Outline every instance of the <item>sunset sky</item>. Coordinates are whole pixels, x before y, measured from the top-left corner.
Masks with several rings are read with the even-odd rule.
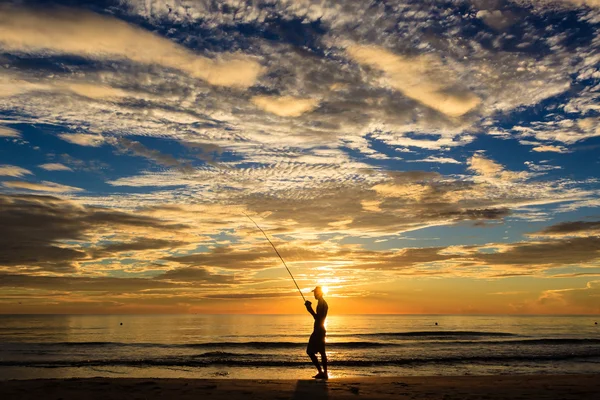
[[[600,313],[600,0],[309,1],[109,0],[91,2],[65,1],[2,1],[0,9],[0,313],[305,313],[300,295],[268,242],[244,214],[250,215],[269,234],[308,298],[316,284],[327,286],[330,313],[432,313],[567,314]]]

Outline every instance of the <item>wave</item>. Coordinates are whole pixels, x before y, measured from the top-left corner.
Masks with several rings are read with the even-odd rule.
[[[140,343],[107,342],[99,341],[97,342],[44,342],[30,343],[26,342],[18,343],[0,343],[0,347],[7,348],[11,346],[29,348],[83,347],[98,348],[106,347],[125,348],[140,348],[191,349],[236,349],[241,348],[264,349],[297,349],[306,346],[307,341],[299,342],[278,341],[270,342],[257,341],[243,342],[212,342],[181,344]],[[600,344],[600,339],[557,338],[490,340],[465,340],[464,336],[452,341],[443,341],[444,345],[488,345],[501,346],[524,345],[575,345]],[[346,341],[342,342],[327,342],[327,348],[364,349],[407,346],[405,343],[390,341]],[[424,342],[423,345],[431,345],[431,342]]]
[[[49,361],[0,361],[0,367],[7,367],[62,368],[99,367],[112,366],[135,367],[186,367],[199,368],[215,366],[246,367],[299,367],[307,365],[307,361],[276,360],[236,359],[237,354],[232,353],[226,356],[206,359],[188,358],[136,359],[109,359],[78,361],[67,361],[63,360]],[[425,358],[400,358],[373,360],[358,359],[336,360],[330,360],[329,366],[351,367],[398,366],[406,366],[423,364],[440,365],[473,364],[478,363],[483,364],[521,362],[548,362],[565,361],[577,359],[600,359],[600,351],[574,354],[539,355],[535,356],[519,355],[477,356]]]
[[[212,352],[207,352],[195,355],[192,357],[199,358],[207,358],[211,357],[216,358],[238,358],[242,357],[249,358],[263,358],[271,355],[268,354],[248,353],[235,353],[220,351],[210,351]]]
[[[190,344],[185,347],[200,348],[212,348],[216,347],[239,348],[245,348],[274,349],[297,348],[306,347],[307,342],[219,342]],[[357,342],[331,342],[327,343],[327,347],[342,348],[375,348],[397,346],[393,343],[373,342],[355,341]]]
[[[59,347],[63,346],[68,347],[137,347],[148,348],[152,347],[161,348],[242,348],[275,349],[300,348],[306,346],[308,340],[301,342],[264,342],[260,341],[244,342],[215,342],[201,343],[179,344],[140,343],[106,342],[77,342],[17,343],[5,343],[5,345],[15,344],[27,347],[37,346],[44,347]],[[327,343],[327,347],[350,348],[374,348],[396,346],[394,343],[374,342],[356,341],[354,342],[335,342]]]
[[[528,339],[514,340],[492,341],[457,341],[452,344],[477,344],[516,345],[520,344],[529,345],[573,345],[596,344],[600,344],[600,339],[587,339],[565,338],[543,338],[541,339]]]
[[[413,338],[441,338],[448,337],[446,338],[467,337],[509,337],[520,336],[516,334],[503,332],[475,331],[412,331],[408,332],[384,332],[370,333],[348,334],[333,334],[327,336],[336,337],[334,336],[345,337],[351,336],[358,337],[390,337]]]

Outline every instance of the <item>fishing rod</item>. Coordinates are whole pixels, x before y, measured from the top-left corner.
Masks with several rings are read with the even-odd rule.
[[[305,302],[306,302],[306,300],[304,296],[294,278],[290,270],[285,262],[283,258],[278,251],[275,246],[268,237],[264,230],[248,215],[244,213],[245,216],[253,222],[256,226],[263,234],[267,240],[271,245],[281,260],[287,271],[291,277],[294,282],[294,283],[302,297]]]

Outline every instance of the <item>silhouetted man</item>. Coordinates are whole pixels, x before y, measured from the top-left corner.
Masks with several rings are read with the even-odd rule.
[[[314,296],[318,301],[316,312],[312,310],[312,303],[308,299],[305,303],[307,311],[314,317],[314,328],[309,340],[306,352],[310,357],[313,363],[316,367],[319,373],[313,377],[317,379],[328,379],[327,366],[327,359],[325,349],[325,336],[326,338],[325,321],[328,310],[328,305],[323,296],[323,292],[320,286],[318,286],[311,292],[314,292]],[[323,366],[323,370],[322,370],[316,355],[316,353],[320,353]]]

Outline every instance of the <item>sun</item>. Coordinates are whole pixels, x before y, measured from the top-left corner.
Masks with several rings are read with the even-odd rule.
[[[329,290],[330,289],[326,286],[322,286],[322,290],[323,294],[328,294]]]

